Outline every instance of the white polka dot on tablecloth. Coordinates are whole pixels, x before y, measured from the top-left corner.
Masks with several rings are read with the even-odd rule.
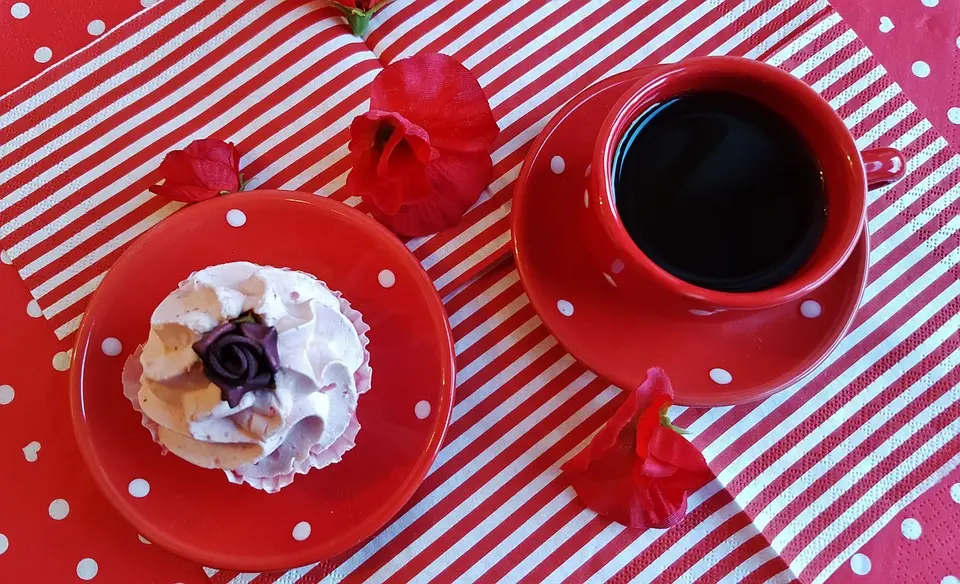
[[[384,288],[390,288],[394,286],[396,282],[396,276],[392,271],[388,269],[383,269],[378,274],[378,283]]]
[[[37,49],[34,53],[34,60],[39,63],[45,63],[51,60],[53,54],[51,48],[43,46]]]
[[[310,535],[312,530],[311,525],[305,521],[301,521],[293,528],[292,535],[295,540],[299,541],[303,541],[307,539]]]
[[[564,172],[565,168],[565,163],[564,159],[560,156],[554,156],[551,158],[550,165],[551,171],[555,174],[560,174]]]
[[[48,513],[50,517],[56,520],[61,520],[67,517],[70,510],[69,503],[64,499],[55,499],[48,505]]]
[[[857,553],[852,556],[850,560],[850,567],[853,572],[858,575],[865,575],[869,573],[872,567],[871,559],[862,553]]]
[[[0,262],[7,265],[11,265],[12,261],[9,255],[6,250],[0,250]]]
[[[239,227],[243,226],[246,222],[247,218],[244,212],[238,209],[232,209],[227,212],[226,217],[227,222],[230,226],[235,227]]]
[[[572,303],[566,300],[557,300],[557,308],[559,312],[563,315],[568,317],[574,315],[574,307]]]
[[[896,27],[890,18],[886,16],[882,16],[880,19],[879,30],[883,33],[888,33]]]
[[[960,483],[956,483],[951,486],[950,491],[950,495],[954,502],[960,504]]]
[[[12,16],[17,19],[24,19],[29,15],[30,11],[29,5],[23,2],[17,2],[12,5],[10,11]]]
[[[953,107],[948,110],[947,114],[949,121],[955,124],[960,124],[960,107]],[[958,45],[960,45],[960,40],[958,40]]]
[[[813,319],[820,316],[822,312],[822,308],[818,301],[812,300],[807,300],[801,303],[800,310],[802,316],[809,319]]]
[[[922,61],[917,61],[912,64],[911,69],[914,75],[921,78],[926,78],[930,73],[930,67],[926,62]]]
[[[138,498],[146,497],[150,491],[150,484],[145,479],[137,478],[131,481],[128,486],[128,491],[131,496]]]
[[[30,317],[37,318],[42,316],[42,311],[37,301],[35,300],[30,300],[27,305],[26,310],[27,313]]]
[[[415,404],[415,414],[417,418],[422,420],[427,418],[430,414],[432,408],[429,402],[425,400],[421,400]]]
[[[946,575],[948,576],[943,577],[940,584],[960,584],[960,579],[955,576],[951,575]]]
[[[149,545],[151,545],[151,542],[144,537],[143,535],[139,534],[138,535],[138,539],[143,543]]]
[[[908,539],[913,540],[919,539],[922,533],[922,527],[918,520],[914,518],[906,518],[901,524],[901,534]]]
[[[9,540],[4,534],[0,533],[0,555],[6,552],[9,547]]]
[[[15,391],[13,387],[5,384],[0,386],[0,405],[6,405],[10,404],[13,400],[15,396]]]
[[[732,375],[726,370],[722,368],[712,368],[709,373],[709,377],[716,383],[722,385],[726,385],[732,382]]]
[[[119,355],[122,351],[122,343],[117,339],[113,337],[106,337],[101,344],[101,349],[104,354],[111,357]]]
[[[105,30],[105,23],[101,20],[97,19],[90,22],[87,27],[87,32],[94,36],[98,36],[102,34]]]
[[[58,371],[67,371],[70,367],[70,353],[66,351],[61,351],[54,355],[52,362],[54,369]]]
[[[37,441],[33,441],[28,444],[22,448],[25,460],[28,462],[36,462],[38,459],[38,454],[41,449],[41,444]]]
[[[921,0],[921,2],[924,6],[931,7],[935,7],[939,4],[939,0]]]
[[[91,558],[83,558],[78,564],[76,570],[77,576],[81,579],[87,581],[91,580],[96,577],[99,568],[97,562]]]

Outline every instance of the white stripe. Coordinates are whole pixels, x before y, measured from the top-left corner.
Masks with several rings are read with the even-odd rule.
[[[857,147],[862,150],[870,146],[879,138],[893,129],[918,108],[911,102],[906,102],[894,112],[879,122],[871,129],[863,133],[860,137],[855,140]]]
[[[848,128],[852,128],[861,122],[893,98],[902,92],[898,84],[894,82],[887,87],[875,96],[871,97],[869,101],[858,109],[844,120]]]
[[[61,340],[67,337],[78,329],[82,320],[83,314],[80,314],[55,329],[55,335]]]
[[[215,104],[225,99],[241,85],[254,78],[267,67],[278,61],[331,23],[332,18],[323,21],[318,29],[308,28],[288,40],[200,101],[194,106],[125,148],[107,160],[72,181],[0,228],[0,237],[6,236],[37,216],[44,210],[54,205],[156,142],[159,138],[170,134]],[[155,169],[163,158],[157,155],[59,217],[45,228],[33,234],[18,246],[22,248],[29,239],[32,245],[44,239],[84,213],[112,196]],[[197,131],[195,135],[210,135],[229,121],[237,117],[271,93],[272,88],[259,89]],[[319,60],[324,49],[341,46],[345,42],[342,37],[336,37],[283,73],[291,78],[310,65],[306,62],[312,58]],[[268,39],[258,35],[256,45],[251,41],[230,55],[245,49],[251,51]],[[95,143],[90,148],[102,148],[106,145],[110,146],[119,136],[110,135],[111,142]],[[190,92],[196,88],[179,88],[180,92]],[[85,148],[68,159],[84,155]],[[185,146],[190,140],[184,139],[178,147]],[[46,181],[45,173],[36,179]],[[127,123],[136,123],[134,118]]]
[[[908,222],[905,226],[889,237],[871,251],[871,261],[875,263],[884,257],[891,251],[903,243],[911,235],[916,232],[924,225],[950,206],[960,196],[960,184],[957,184],[946,193]]]
[[[755,59],[759,58],[786,38],[799,28],[804,25],[816,14],[829,6],[825,0],[816,0],[813,4],[786,24],[778,29],[765,39],[757,44],[743,55],[746,58]]]
[[[880,64],[839,93],[829,101],[830,106],[835,110],[839,110],[854,97],[867,89],[875,82],[885,77],[887,71]]]
[[[388,34],[384,35],[378,43],[373,48],[373,52],[377,55],[382,55],[385,49],[402,36],[411,30],[422,21],[426,21],[432,16],[451,3],[452,0],[436,0],[432,2],[422,4],[415,18],[409,18],[398,25],[393,27]]]
[[[895,503],[876,521],[868,528],[842,552],[827,565],[813,580],[813,584],[822,584],[838,567],[844,563],[859,549],[904,509],[932,487],[938,484],[943,479],[952,473],[960,464],[960,452],[943,466],[916,486],[902,498]]]
[[[101,68],[108,63],[119,58],[129,51],[139,46],[143,39],[154,35],[200,4],[199,0],[185,0],[169,12],[146,26],[135,34],[114,46],[92,60],[72,70],[62,78],[30,97],[0,116],[0,129],[4,128],[45,104]]]
[[[868,48],[864,47],[848,58],[837,67],[811,85],[814,90],[821,94],[858,66],[871,57],[871,54]]]
[[[798,0],[786,0],[778,2],[766,12],[762,14],[745,27],[742,26],[738,27],[738,34],[733,36],[713,50],[709,54],[713,56],[720,55],[726,55],[735,48],[743,43],[744,39],[749,38],[755,35],[766,26],[775,18],[796,4]]]
[[[72,290],[57,302],[43,311],[44,315],[48,319],[61,312],[68,307],[84,298],[92,293],[102,281],[107,272],[102,272],[88,281]]]
[[[458,370],[457,375],[457,386],[461,386],[480,370],[496,358],[502,355],[521,339],[525,337],[531,332],[537,329],[542,323],[538,316],[534,315],[511,333],[500,340],[471,362]]]
[[[674,63],[679,61],[711,39],[721,30],[725,29],[758,5],[763,0],[748,0],[736,5],[732,10],[726,11],[715,22],[701,30],[682,45],[662,59],[661,63]],[[754,32],[748,27],[738,27],[738,32],[725,42],[729,42],[749,38]],[[777,3],[770,12],[778,12],[787,7],[782,3]],[[712,8],[722,6],[718,2]]]
[[[521,20],[464,59],[463,63],[467,68],[472,69],[495,52],[518,37],[523,33],[529,30],[531,22],[540,22],[548,18],[556,9],[556,5],[552,3],[547,3],[531,14],[529,18]],[[503,7],[460,38],[450,44],[441,51],[446,54],[452,54],[470,42],[494,27],[494,25],[516,9],[511,3],[505,3]],[[532,39],[530,43],[535,43],[538,39]],[[561,21],[557,26],[563,26]],[[487,85],[482,81],[480,85]],[[519,48],[520,52],[525,49]]]
[[[452,328],[456,327],[479,310],[501,294],[508,288],[519,281],[519,273],[514,269],[506,274],[498,281],[481,292],[466,304],[449,317],[450,324]]]
[[[806,546],[791,563],[796,572],[800,572],[841,533],[885,495],[890,490],[940,449],[945,446],[960,434],[960,419],[956,419],[941,430],[923,446],[912,453],[888,474],[874,485]]]
[[[458,239],[463,237],[464,241],[473,239],[486,229],[501,219],[507,216],[508,208],[501,206],[485,215],[458,235]],[[457,247],[448,243],[440,247],[421,261],[422,266],[428,270],[450,255]]]
[[[511,239],[509,231],[506,231],[483,246],[453,267],[441,276],[434,279],[434,283],[437,288],[441,289],[476,265],[483,259],[489,256],[496,250],[509,244]],[[462,235],[454,239],[458,242],[458,247],[463,245],[467,240]]]
[[[79,273],[88,268],[107,255],[129,242],[152,226],[182,207],[185,204],[178,202],[171,202],[127,229],[96,249],[92,251],[68,267],[58,273],[32,290],[35,298],[41,298],[51,291]],[[52,317],[66,307],[61,300],[44,311],[48,318]]]
[[[371,540],[336,569],[323,582],[333,582],[351,573],[368,558],[375,553],[446,496],[505,450],[536,424],[594,378],[591,374],[585,373],[529,416],[506,433],[429,494],[395,520],[377,536]],[[485,492],[491,492],[522,470],[532,461],[563,437],[563,432],[554,431],[543,438],[511,464],[507,466],[480,488]],[[608,387],[566,421],[564,427],[573,428],[620,393],[617,389]],[[487,497],[477,494],[463,503],[477,505]],[[424,536],[435,534],[440,523],[435,523]],[[379,572],[371,578],[377,581]]]
[[[855,449],[872,437],[880,428],[886,428],[891,419],[905,409],[946,375],[954,371],[954,363],[960,355],[960,349],[956,351],[935,366],[919,380],[885,406],[803,474],[756,515],[754,523],[762,530],[785,509],[790,502],[853,453]],[[868,455],[862,458],[813,501],[805,506],[776,536],[771,543],[775,549],[782,550],[819,516],[851,489],[872,470],[947,408],[957,402],[960,397],[960,385],[955,385],[899,428],[879,446]],[[855,399],[845,410],[855,411],[867,405],[870,400]],[[960,326],[960,316],[951,319]],[[846,468],[854,460],[847,460]],[[841,531],[833,531],[834,536]]]
[[[500,581],[505,582],[521,582],[531,570],[544,561],[560,544],[568,539],[597,516],[592,510],[585,508],[559,530],[554,533],[532,552],[515,565]],[[534,531],[554,515],[538,509],[522,526],[499,544],[456,580],[456,584],[475,582],[488,570],[519,545]],[[557,496],[573,496],[572,487]]]
[[[904,179],[908,177],[932,157],[947,146],[946,141],[939,135],[919,153],[907,157]],[[903,151],[933,127],[927,119],[923,119],[906,133],[890,143],[890,147]],[[884,187],[868,191],[867,201],[868,207],[878,200],[883,199],[894,186],[892,184]]]
[[[485,1],[474,1],[468,3],[454,14],[442,22],[431,20],[431,26],[428,30],[423,32],[415,41],[411,43],[397,55],[397,59],[405,58],[416,54],[422,51],[422,49],[439,37],[441,33],[448,31],[463,21],[482,7],[487,3]],[[511,7],[504,5],[497,11],[505,14],[509,14],[508,8]],[[484,22],[491,21],[490,16]],[[382,52],[377,54],[382,57]]]
[[[757,527],[751,523],[730,536],[720,544],[713,547],[677,578],[677,582],[695,582],[724,558],[737,552],[737,550],[751,539],[761,534]],[[776,555],[768,545],[764,550],[769,555]],[[742,568],[746,561],[736,567]],[[740,572],[745,576],[750,572]],[[758,553],[752,557],[757,557]]]
[[[777,559],[780,555],[768,545],[761,550],[746,560],[742,562],[729,572],[722,577],[716,584],[737,584],[746,580],[747,576],[769,561]],[[790,576],[785,582],[793,582],[796,578],[794,574],[788,569],[781,573]],[[773,579],[767,580],[768,584],[774,580]]]
[[[848,30],[832,41],[813,55],[806,59],[800,64],[789,72],[797,78],[803,78],[858,38],[852,28]]]
[[[30,154],[10,167],[0,171],[0,185],[4,183],[40,161],[50,156],[64,145],[71,143],[106,119],[118,114],[129,105],[150,94],[172,77],[178,74],[245,27],[268,9],[262,5],[220,33],[166,70],[151,78],[131,92],[121,97],[45,143],[42,148]],[[0,147],[0,159],[45,132],[56,126],[85,107],[139,74],[197,36],[205,32],[208,27],[225,17],[230,10],[237,8],[236,4],[223,4],[216,10],[133,65],[102,83],[75,101]],[[164,108],[168,105],[164,99]]]
[[[261,574],[257,573],[240,573],[235,576],[228,584],[248,584]]]
[[[870,232],[874,233],[923,196],[960,167],[960,155],[954,154],[948,161],[926,176],[894,203],[890,204],[870,221]],[[927,149],[939,151],[946,146],[946,141],[941,138]]]
[[[769,58],[767,61],[770,65],[778,66],[782,64],[794,55],[842,21],[840,15],[835,11],[805,31],[795,39]]]
[[[211,66],[187,85],[178,87],[174,93],[124,121],[95,140],[67,157],[60,163],[44,171],[0,200],[0,211],[5,210],[91,156],[115,144],[130,131],[146,122],[193,93],[196,89],[253,51],[292,22],[312,11],[307,7],[299,7],[267,27],[262,35],[258,35]],[[140,147],[136,149],[129,147],[96,168],[101,168],[109,164],[109,168],[116,166],[172,130],[179,127],[203,111],[202,105],[216,103],[208,99],[175,118],[179,122],[176,126],[168,122],[135,143]],[[236,23],[232,29],[225,31],[207,43],[190,56],[197,60],[221,44],[230,36],[245,26],[257,16],[255,11]],[[226,84],[234,89],[253,76],[246,72]],[[177,71],[173,67],[161,74],[161,80],[165,81]],[[93,179],[81,183],[78,179],[70,184],[78,183],[74,190],[83,186]],[[63,196],[50,195],[55,202],[62,200]],[[284,46],[288,46],[287,52],[296,47],[288,41]],[[227,95],[221,87],[214,95]],[[330,19],[323,23],[329,27],[335,22]],[[41,151],[35,156],[43,157],[47,152]],[[80,178],[88,176],[93,171],[89,171]],[[9,232],[4,225],[4,234]],[[67,189],[61,188],[58,193]]]
[[[455,342],[455,354],[460,355],[475,343],[482,337],[490,333],[509,318],[515,314],[522,308],[528,305],[529,301],[525,296],[521,295],[474,328]]]

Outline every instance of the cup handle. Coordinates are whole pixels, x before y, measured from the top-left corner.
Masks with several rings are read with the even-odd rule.
[[[879,188],[899,181],[906,174],[905,159],[897,149],[885,147],[863,150],[861,155],[866,175],[868,190]]]

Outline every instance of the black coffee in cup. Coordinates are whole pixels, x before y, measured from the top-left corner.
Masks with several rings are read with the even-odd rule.
[[[810,257],[820,241],[826,221],[826,199],[821,168],[801,135],[791,124],[761,102],[734,93],[704,92],[678,96],[648,108],[629,127],[616,151],[613,164],[613,194],[618,214],[634,242],[652,261],[671,274],[694,285],[719,291],[750,292],[773,288],[798,271]]]

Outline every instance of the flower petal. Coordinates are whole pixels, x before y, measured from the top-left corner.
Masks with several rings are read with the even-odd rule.
[[[419,184],[411,185],[400,209],[392,215],[374,198],[372,202],[382,212],[373,214],[396,233],[408,236],[421,236],[437,232],[456,225],[465,213],[477,200],[489,181],[492,173],[492,161],[487,153],[471,153],[441,152],[440,157],[426,167],[428,195],[416,198],[414,188],[420,188]]]
[[[193,140],[184,150],[187,154],[197,159],[220,162],[231,168],[237,175],[239,172],[240,154],[233,144],[228,142],[213,138]]]
[[[189,203],[197,202],[212,198],[218,195],[219,191],[214,191],[201,187],[186,185],[182,185],[163,183],[165,184],[151,186],[149,190],[155,194],[171,200]]]
[[[483,90],[472,73],[455,59],[446,55],[427,53],[400,60],[388,65],[374,80],[371,91],[371,109],[397,112],[426,131],[434,148],[466,152],[488,152],[499,134],[499,130]]]

